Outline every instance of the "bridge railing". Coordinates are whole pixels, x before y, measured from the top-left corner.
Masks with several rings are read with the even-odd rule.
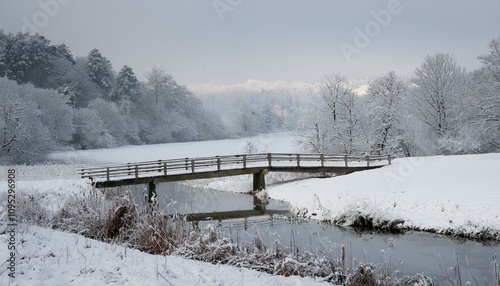
[[[365,155],[361,156],[353,155],[308,154],[272,153],[261,153],[259,154],[233,155],[209,157],[172,159],[166,160],[147,161],[134,163],[114,164],[103,165],[95,167],[83,168],[79,171],[82,178],[89,178],[92,180],[106,180],[106,181],[129,178],[135,178],[152,177],[213,171],[219,171],[263,167],[263,168],[282,167],[295,167],[299,168],[314,167],[364,167],[377,166],[391,164],[391,155]]]

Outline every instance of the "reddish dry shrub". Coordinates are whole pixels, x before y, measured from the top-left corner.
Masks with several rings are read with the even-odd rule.
[[[364,264],[360,264],[354,271],[354,272],[349,275],[347,282],[348,285],[353,286],[376,286],[377,284],[375,276],[372,267]]]

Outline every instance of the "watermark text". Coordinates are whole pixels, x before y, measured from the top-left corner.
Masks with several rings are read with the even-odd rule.
[[[15,279],[16,269],[16,230],[17,226],[16,211],[16,173],[14,169],[9,169],[8,171],[7,188],[8,186],[7,209],[8,217],[7,228],[6,233],[8,237],[7,249],[9,254],[7,261],[7,268],[8,276]]]

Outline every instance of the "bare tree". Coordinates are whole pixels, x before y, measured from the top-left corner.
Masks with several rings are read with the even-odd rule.
[[[493,39],[488,46],[488,53],[477,58],[480,59],[484,66],[479,70],[477,79],[480,83],[481,87],[479,100],[480,116],[481,119],[488,123],[489,127],[490,128],[496,131],[500,131],[500,38],[496,39]]]
[[[452,130],[452,124],[456,120],[458,115],[457,111],[459,99],[463,94],[466,81],[466,77],[465,70],[457,64],[455,59],[452,55],[446,54],[437,54],[433,56],[427,56],[421,66],[416,69],[413,81],[416,86],[413,93],[420,119],[433,130],[437,133],[439,138],[446,136]]]
[[[358,135],[359,116],[357,106],[358,99],[351,86],[342,75],[335,74],[324,76],[320,93],[323,99],[323,106],[319,107],[319,112],[313,115],[314,129],[308,141],[314,152],[323,152],[351,154],[357,150],[356,146]]]
[[[39,117],[40,113],[36,103],[27,99],[23,94],[27,90],[20,90],[25,87],[17,86],[15,82],[0,77],[0,163],[10,163],[31,162],[41,158],[49,152],[53,144],[50,132],[46,126],[42,123]]]
[[[377,79],[369,86],[368,93],[368,102],[370,117],[370,122],[372,126],[372,131],[373,135],[372,149],[379,153],[386,152],[388,142],[392,139],[391,136],[395,137],[399,124],[398,119],[401,97],[406,88],[403,82],[397,77],[395,72],[393,71]],[[391,146],[394,148],[397,146]]]
[[[156,103],[158,103],[158,97],[165,93],[169,86],[174,79],[162,69],[158,67],[155,67],[151,71],[146,72],[147,85],[148,89],[154,93]]]

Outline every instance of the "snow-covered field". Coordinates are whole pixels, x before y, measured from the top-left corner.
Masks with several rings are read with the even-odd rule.
[[[255,153],[260,152],[297,152],[296,142],[299,138],[299,136],[291,132],[264,134],[249,138],[207,141],[176,143],[159,144],[143,146],[126,146],[109,149],[83,150],[77,151],[54,153],[50,155],[50,159],[58,161],[98,163],[121,163],[172,159],[192,157],[198,157],[232,155],[247,153],[251,151]]]
[[[270,198],[287,202],[291,205],[293,211],[302,216],[343,225],[361,224],[383,228],[414,229],[484,239],[500,239],[500,154],[493,154],[425,157],[395,159],[392,165],[377,169],[329,178],[317,178],[280,183],[275,182],[286,181],[291,178],[289,174],[269,174],[267,193]],[[249,191],[252,187],[251,177],[235,177],[222,180],[193,181],[190,185],[196,187],[224,191]]]
[[[477,155],[444,156],[396,159],[392,165],[378,169],[325,179],[312,179],[299,181],[268,188],[270,198],[287,201],[296,210],[314,218],[350,225],[360,216],[371,219],[374,226],[387,226],[398,222],[397,227],[432,231],[480,238],[485,237],[500,239],[500,154]]]
[[[121,285],[291,285],[327,285],[318,279],[308,278],[275,276],[247,269],[199,262],[174,256],[167,256],[153,255],[145,253],[119,245],[112,245],[89,239],[79,235],[61,232],[39,227],[22,225],[19,230],[16,238],[19,242],[17,250],[17,256],[16,279],[9,281],[6,270],[6,263],[2,265],[0,281],[0,285],[31,285],[35,286],[44,285]],[[0,254],[1,261],[6,261],[8,253],[6,247],[2,247]],[[6,234],[0,235],[0,239],[3,243],[7,238]]]
[[[287,201],[296,212],[315,219],[333,221],[342,224],[351,224],[361,216],[374,225],[410,228],[477,237],[490,236],[500,241],[500,154],[445,156],[397,159],[391,165],[378,169],[330,178],[302,180],[268,186],[267,192],[270,198]],[[167,257],[147,254],[121,246],[105,244],[76,235],[32,226],[20,225],[16,238],[18,243],[16,279],[13,284],[9,284],[5,263],[0,271],[0,285],[83,285],[112,283],[134,285],[305,285],[323,284],[319,279],[291,277],[277,277],[262,273],[233,267],[196,262],[172,256]],[[244,152],[250,140],[234,140],[223,140],[220,146],[217,141],[147,146],[131,146],[109,150],[82,151],[54,154],[51,158],[89,162],[129,162],[156,159],[233,154]],[[88,192],[90,188],[87,182],[78,178],[76,171],[79,165],[53,165],[45,166],[30,166],[0,167],[0,195],[4,195],[7,190],[7,168],[16,168],[17,192],[42,194],[41,204],[53,212],[57,211],[68,197]],[[293,152],[295,136],[288,134],[275,134],[251,139],[258,152]],[[252,188],[249,176],[203,181],[206,187],[223,191],[235,191]],[[8,255],[7,246],[0,247],[0,259],[5,262]],[[288,175],[270,175],[276,177],[268,182],[289,179]],[[8,236],[2,233],[0,241],[7,243]]]

